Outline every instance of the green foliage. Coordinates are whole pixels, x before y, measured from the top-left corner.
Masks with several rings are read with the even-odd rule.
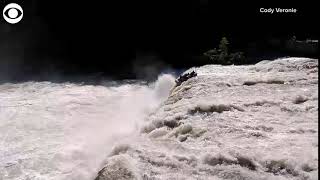
[[[230,57],[231,62],[233,62],[233,64],[244,64],[246,63],[246,59],[243,52],[234,52],[236,53],[232,53],[229,55]]]
[[[228,65],[233,64],[244,64],[245,62],[244,52],[240,52],[230,53],[229,55],[229,47],[228,49],[229,42],[226,37],[223,37],[220,42],[219,47],[219,49],[214,48],[214,49],[209,50],[203,54],[206,56],[216,64]]]
[[[222,51],[220,52],[226,55],[228,54],[228,47],[229,43],[226,37],[223,37],[220,42],[219,47],[219,49]]]

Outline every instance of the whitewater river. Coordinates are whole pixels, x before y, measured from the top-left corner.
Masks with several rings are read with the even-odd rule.
[[[140,138],[127,138],[116,145],[105,162],[105,166],[99,173],[97,180],[107,180],[111,179],[124,180],[226,180],[318,180],[318,60],[305,58],[283,58],[272,61],[262,61],[256,65],[242,66],[230,66],[208,65],[193,69],[199,75],[188,80],[172,90],[167,100],[149,116],[140,131]]]
[[[168,180],[217,180],[221,179],[248,180],[318,180],[318,60],[305,58],[285,58],[272,61],[262,61],[256,65],[242,66],[228,66],[210,65],[194,68],[198,75],[184,82],[179,86],[174,88],[174,77],[170,75],[163,75],[154,83],[148,85],[136,82],[120,83],[105,82],[106,85],[91,85],[68,83],[36,82],[27,82],[15,84],[7,83],[0,85],[0,180],[94,180]]]
[[[136,129],[141,121],[162,101],[166,98],[174,82],[174,78],[169,75],[162,75],[157,82],[148,86],[141,83],[122,83],[118,85],[112,82],[113,86],[96,86],[67,83],[29,82],[14,84],[8,83],[0,85],[0,180],[71,180],[85,180],[94,179],[96,174],[115,141],[122,137],[132,135],[138,131]]]

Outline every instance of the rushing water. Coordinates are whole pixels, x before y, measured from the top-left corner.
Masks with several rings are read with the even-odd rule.
[[[126,142],[117,143],[106,161],[104,168],[100,171],[97,180],[214,180],[318,180],[318,174],[318,60],[305,58],[285,58],[272,61],[263,61],[255,65],[243,66],[230,66],[210,65],[189,69],[197,71],[197,76],[187,80],[171,91],[170,95],[146,120],[141,130],[140,138],[126,138]]]
[[[197,71],[197,76],[184,82],[179,86],[172,89],[174,78],[170,75],[161,75],[155,83],[150,84],[132,81],[120,82],[103,82],[99,85],[83,85],[72,83],[28,82],[15,84],[9,83],[0,85],[0,180],[94,180],[97,176],[97,180],[140,180],[144,179],[161,180],[197,180],[218,179],[279,180],[287,179],[302,180],[318,180],[318,60],[305,58],[285,58],[272,61],[262,61],[258,64],[246,66],[228,66],[210,65],[189,69]]]
[[[156,82],[148,85],[140,83],[116,84],[111,85],[105,86],[82,85],[70,83],[29,82],[14,84],[8,83],[0,85],[0,180],[77,180],[86,180],[93,179],[111,148],[113,144],[121,138],[136,133],[136,129],[144,118],[166,98],[174,83],[174,78],[170,75],[162,75]]]

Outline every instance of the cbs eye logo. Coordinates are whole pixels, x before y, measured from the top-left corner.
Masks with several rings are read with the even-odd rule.
[[[11,24],[15,24],[21,21],[23,17],[23,10],[21,6],[15,3],[11,3],[6,6],[5,7],[3,10],[3,17],[7,22]]]

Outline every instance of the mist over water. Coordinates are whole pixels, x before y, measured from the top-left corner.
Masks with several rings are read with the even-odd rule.
[[[173,86],[175,78],[171,75],[166,74],[160,76],[156,82],[148,84],[137,82],[122,84],[104,82],[109,86],[94,85],[82,85],[70,83],[35,82],[27,82],[15,84],[7,83],[0,85],[0,180],[14,179],[33,180],[41,179],[51,180],[86,180],[93,179],[116,141],[127,136],[134,137],[138,132],[138,128],[144,120],[168,95],[170,90]]]

